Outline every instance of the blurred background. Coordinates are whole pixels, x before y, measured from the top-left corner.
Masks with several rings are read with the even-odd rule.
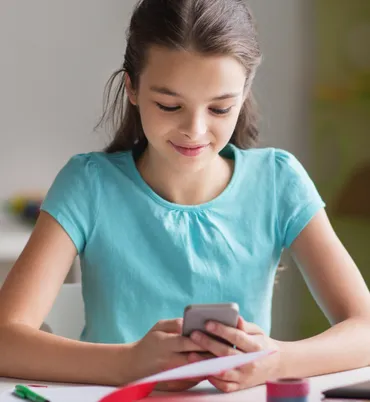
[[[123,61],[126,29],[135,0],[34,0],[30,2],[18,0],[0,0],[0,206],[0,284],[26,243],[31,231],[34,208],[48,189],[59,170],[73,154],[99,150],[109,141],[108,133],[92,131],[102,111],[102,97],[105,84],[110,75]],[[304,165],[314,180],[327,205],[327,211],[338,234],[356,261],[369,284],[370,276],[370,0],[249,0],[257,21],[264,58],[254,85],[261,112],[262,146],[274,146],[292,151]],[[312,335],[328,327],[327,322],[311,297],[298,271],[287,254],[283,259],[287,269],[280,274],[275,293],[273,317],[273,337],[292,340]],[[74,282],[80,279],[77,260],[66,281]],[[18,216],[9,212],[9,200]]]

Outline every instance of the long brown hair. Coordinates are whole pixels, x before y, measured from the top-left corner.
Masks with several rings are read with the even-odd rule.
[[[110,77],[105,89],[104,112],[98,126],[105,122],[111,123],[115,137],[105,150],[109,153],[136,149],[144,150],[147,145],[147,140],[142,127],[141,120],[138,108],[132,105],[125,95],[125,73],[130,77],[134,91],[139,87],[140,76],[145,66],[148,50],[153,45],[157,45],[171,49],[186,50],[190,49],[205,55],[225,55],[235,57],[244,67],[246,71],[246,90],[247,96],[243,105],[234,131],[229,141],[241,149],[251,148],[257,141],[259,132],[257,125],[258,119],[253,95],[250,89],[257,67],[262,59],[253,18],[244,0],[140,0],[134,10],[127,34],[127,46],[123,66]]]

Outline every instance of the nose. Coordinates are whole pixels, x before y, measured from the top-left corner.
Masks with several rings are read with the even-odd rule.
[[[185,135],[189,138],[195,139],[203,136],[207,131],[207,126],[206,117],[202,113],[198,113],[194,112],[194,113],[187,115],[184,119],[182,123],[180,128],[180,132]]]

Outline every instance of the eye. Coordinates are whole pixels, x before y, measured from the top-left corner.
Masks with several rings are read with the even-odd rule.
[[[228,107],[230,108],[222,109],[212,108],[210,109],[214,114],[219,115],[224,115],[228,113],[229,113],[232,108],[233,107]]]
[[[180,106],[170,107],[165,106],[157,102],[156,103],[157,107],[162,110],[168,112],[174,112],[180,109],[181,108]]]

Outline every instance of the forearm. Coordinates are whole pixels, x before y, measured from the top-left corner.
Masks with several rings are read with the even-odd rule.
[[[279,375],[282,377],[306,377],[353,369],[370,365],[370,322],[364,319],[352,318],[335,325],[321,334],[304,340],[293,342],[281,342],[281,370]]]
[[[129,360],[131,345],[110,345],[89,343],[71,340],[37,330],[21,324],[13,324],[0,329],[0,376],[38,380],[64,382],[89,383],[109,385],[119,385],[130,379],[131,374]]]

